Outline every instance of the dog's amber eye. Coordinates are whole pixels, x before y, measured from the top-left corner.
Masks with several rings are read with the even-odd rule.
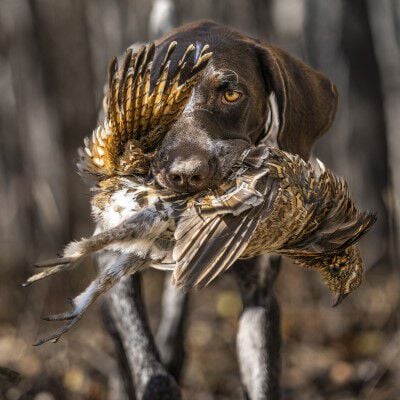
[[[228,90],[224,92],[223,97],[223,101],[227,103],[231,103],[235,102],[241,97],[242,93],[238,91],[234,90]]]

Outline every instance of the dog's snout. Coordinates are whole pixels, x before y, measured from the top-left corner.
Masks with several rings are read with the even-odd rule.
[[[208,160],[197,157],[192,157],[182,160],[176,160],[170,165],[166,174],[166,180],[169,187],[176,191],[185,192],[195,192],[200,191],[206,188],[210,185],[212,177],[212,172]]]

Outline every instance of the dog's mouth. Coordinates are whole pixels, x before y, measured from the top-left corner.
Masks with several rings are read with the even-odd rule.
[[[156,185],[163,189],[167,189],[175,193],[186,194],[193,194],[212,189],[218,186],[224,178],[218,174],[214,167],[209,176],[205,177],[204,175],[194,173],[193,175],[185,176],[168,172],[169,171],[164,168],[157,171],[153,169],[153,178]]]
[[[248,141],[235,139],[226,140],[218,139],[211,139],[210,135],[200,143],[196,139],[195,135],[193,135],[193,141],[188,141],[170,140],[160,146],[151,163],[151,172],[155,182],[159,186],[176,193],[197,193],[202,191],[216,188],[226,179],[230,176],[232,171],[240,160],[243,152],[251,147],[251,143]]]

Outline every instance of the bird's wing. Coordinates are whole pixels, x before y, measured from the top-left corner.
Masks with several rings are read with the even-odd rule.
[[[372,227],[376,220],[375,214],[368,212],[361,212],[355,205],[352,199],[346,182],[342,178],[335,176],[331,171],[326,171],[317,179],[315,192],[317,201],[312,217],[313,225],[313,229],[304,229],[301,234],[289,241],[283,250],[287,254],[296,254],[300,256],[324,254],[336,252],[343,250],[355,243]]]
[[[173,254],[176,264],[174,278],[176,285],[187,289],[206,285],[223,272],[239,257],[247,257],[253,253],[273,251],[299,259],[317,258],[323,255],[338,253],[352,245],[371,227],[376,218],[371,214],[359,212],[352,201],[345,181],[328,171],[317,175],[311,165],[297,156],[275,149],[270,149],[267,153],[261,148],[256,148],[260,153],[248,154],[244,161],[251,167],[239,171],[234,189],[223,194],[211,196],[211,200],[201,199],[200,205],[191,208],[179,221],[175,235],[176,243]],[[262,230],[260,238],[254,236],[259,225]]]
[[[281,208],[279,214],[293,222],[281,220],[280,223],[285,225],[289,228],[287,237],[282,243],[282,247],[278,249],[280,253],[289,255],[291,254],[315,256],[332,252],[339,252],[358,241],[371,227],[377,219],[373,213],[361,212],[356,206],[352,198],[347,184],[343,178],[337,176],[330,171],[324,169],[322,173],[318,173],[314,167],[297,156],[277,149],[271,149],[266,163],[269,167],[269,174],[279,178],[283,196],[288,200],[284,203],[276,205]]]
[[[176,262],[173,276],[174,284],[187,290],[195,287],[200,288],[208,284],[214,279],[228,269],[241,254],[246,247],[259,222],[273,205],[277,192],[277,184],[273,179],[252,171],[241,175],[242,180],[237,185],[232,193],[214,197],[215,202],[207,204],[207,201],[203,201],[203,206],[193,207],[180,219],[175,234],[176,243],[173,253],[173,257]]]
[[[142,47],[138,52],[134,53],[129,49],[126,53],[120,66],[116,58],[110,63],[107,95],[105,99],[105,120],[93,133],[91,138],[85,138],[84,147],[79,150],[80,159],[77,167],[81,173],[87,173],[99,177],[114,175],[129,175],[133,173],[144,174],[148,172],[148,166],[149,159],[157,144],[161,142],[170,125],[179,115],[183,111],[192,89],[200,78],[212,54],[208,49],[208,45],[204,45],[193,65],[188,64],[188,59],[195,48],[192,44],[188,46],[173,75],[168,78],[172,54],[177,45],[175,41],[170,44],[160,68],[154,87],[151,88],[152,66],[155,49],[154,43]],[[181,83],[181,76],[184,71],[186,79]]]

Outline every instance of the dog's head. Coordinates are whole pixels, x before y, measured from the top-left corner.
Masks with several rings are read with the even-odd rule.
[[[337,95],[335,87],[326,77],[280,49],[258,42],[226,27],[210,22],[200,22],[179,28],[156,42],[155,67],[161,64],[169,43],[175,39],[179,44],[174,54],[175,65],[189,43],[193,43],[199,51],[201,46],[208,43],[213,56],[201,80],[196,86],[184,111],[168,132],[158,150],[152,166],[153,174],[160,185],[179,192],[195,192],[217,185],[227,174],[244,149],[263,140],[308,159],[314,141],[331,126],[337,106]]]

